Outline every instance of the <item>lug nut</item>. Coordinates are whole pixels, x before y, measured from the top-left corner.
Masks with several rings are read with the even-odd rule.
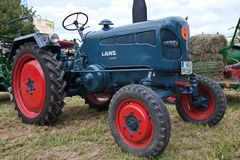
[[[142,132],[138,132],[139,136],[141,133]]]
[[[133,137],[133,134],[130,134],[130,137]]]

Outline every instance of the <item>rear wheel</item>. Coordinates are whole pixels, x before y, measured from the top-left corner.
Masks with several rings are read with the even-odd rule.
[[[90,108],[95,108],[99,110],[107,110],[112,97],[112,94],[98,93],[100,94],[96,94],[86,95],[84,96],[85,102],[85,103],[89,105]]]
[[[198,124],[200,124],[212,126],[216,125],[223,117],[225,113],[227,105],[225,96],[222,89],[221,88],[215,81],[205,77],[198,77],[198,82],[199,100],[200,98],[203,100],[202,103],[197,106],[192,103],[192,96],[188,95],[178,95],[176,102],[176,104],[177,110],[180,116],[184,121],[193,123]]]
[[[109,109],[109,118],[110,128],[113,136],[115,140],[118,144],[124,150],[135,154],[139,156],[146,156],[144,157],[156,156],[164,151],[169,141],[171,127],[169,115],[165,105],[156,93],[149,88],[139,85],[129,85],[120,89],[113,97],[110,104]]]
[[[56,58],[56,55],[50,52],[40,49],[32,43],[28,43],[23,45],[16,51],[16,55],[13,57],[11,82],[12,84],[13,99],[16,105],[16,109],[19,113],[18,115],[22,118],[23,122],[33,124],[50,124],[56,121],[59,114],[60,114],[64,104],[63,99],[64,101],[65,94],[64,90],[66,83],[63,79],[64,73],[60,68],[61,64]]]

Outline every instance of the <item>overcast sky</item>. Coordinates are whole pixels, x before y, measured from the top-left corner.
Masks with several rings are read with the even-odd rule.
[[[240,16],[240,0],[146,0],[147,5],[148,9],[148,19],[154,20],[155,19],[159,19],[170,16],[179,16],[184,17],[189,16],[188,23],[189,21],[191,35],[199,34],[204,33],[216,33],[218,32],[227,36],[230,36],[232,31],[227,30],[227,29],[236,25],[237,21]],[[64,18],[69,14],[75,12],[82,12],[86,13],[89,17],[89,21],[88,25],[90,26],[89,30],[97,30],[102,27],[97,24],[103,19],[110,19],[114,24],[114,26],[119,26],[127,24],[132,23],[132,6],[133,0],[64,0],[27,0],[28,4],[28,7],[33,7],[41,17],[51,20],[55,22],[55,32],[59,34],[61,39],[71,39],[76,38],[77,34],[74,32],[65,31],[61,25]]]

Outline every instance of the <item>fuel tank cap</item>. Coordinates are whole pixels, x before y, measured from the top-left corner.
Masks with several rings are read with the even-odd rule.
[[[112,29],[110,27],[110,25],[114,25],[110,20],[106,19],[102,20],[99,24],[99,25],[103,25],[103,28],[101,29],[106,30]]]

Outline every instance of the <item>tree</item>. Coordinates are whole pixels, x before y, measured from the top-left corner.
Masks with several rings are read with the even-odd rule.
[[[33,23],[33,19],[31,18],[30,18],[15,22],[9,26],[8,23],[13,20],[16,19],[24,17],[30,17],[35,15],[35,10],[34,12],[31,8],[27,8],[26,6],[21,5],[21,0],[0,0],[0,40],[3,39],[8,40],[12,40],[17,37],[35,32],[35,27]]]

